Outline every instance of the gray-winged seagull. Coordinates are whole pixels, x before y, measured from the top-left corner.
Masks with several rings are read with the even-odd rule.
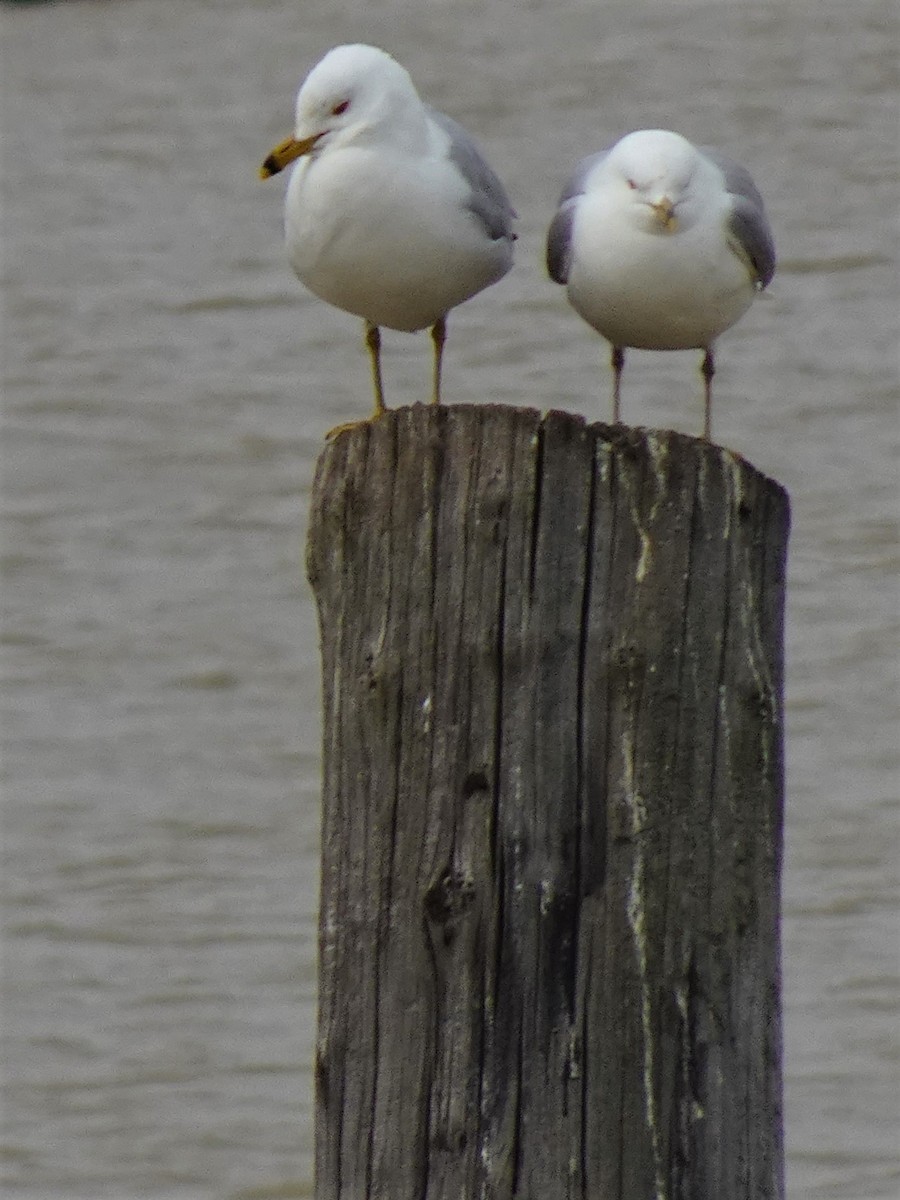
[[[775,247],[761,196],[747,170],[715,150],[699,149],[675,132],[645,129],[628,134],[610,148],[581,160],[563,191],[547,239],[547,268],[552,279],[566,286],[569,301],[578,313],[612,345],[613,421],[620,421],[620,384],[626,347],[660,350],[703,349],[702,369],[705,397],[704,438],[711,438],[711,392],[715,339],[741,317],[775,274]]]

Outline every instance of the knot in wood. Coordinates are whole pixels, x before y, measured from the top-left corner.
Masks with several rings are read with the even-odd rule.
[[[474,795],[488,791],[490,787],[486,772],[477,770],[469,773],[466,778],[463,784],[462,794],[464,799],[469,799]]]
[[[424,901],[425,912],[429,922],[446,928],[452,926],[474,903],[476,891],[474,881],[468,876],[453,870],[448,870],[426,890]]]

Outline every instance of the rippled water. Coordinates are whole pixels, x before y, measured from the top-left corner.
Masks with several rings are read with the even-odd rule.
[[[791,1200],[872,1200],[898,1195],[898,781],[896,664],[898,317],[895,221],[898,174],[895,8],[888,0],[613,4],[453,0],[374,6],[227,0],[2,5],[4,342],[3,544],[4,718],[3,1178],[10,1197],[242,1200],[311,1195],[311,1058],[315,1005],[319,736],[317,629],[300,562],[311,475],[325,429],[368,410],[370,389],[356,321],[305,296],[285,265],[280,239],[281,183],[259,184],[257,162],[288,129],[298,78],[329,45],[368,39],[396,53],[429,99],[477,131],[522,214],[518,264],[508,279],[453,314],[446,364],[446,401],[496,400],[606,415],[609,385],[599,344],[542,274],[542,237],[562,179],[576,158],[630,128],[663,124],[733,151],[750,165],[768,200],[782,262],[772,290],[720,344],[716,435],[790,488],[794,505],[788,639],[789,786],[784,925],[788,1171]],[[625,419],[696,431],[702,422],[695,355],[632,354],[625,381]],[[388,402],[410,402],[428,394],[428,339],[386,334]]]

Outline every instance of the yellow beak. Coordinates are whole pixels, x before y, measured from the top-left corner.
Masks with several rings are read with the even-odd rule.
[[[674,232],[677,227],[677,219],[675,215],[675,206],[669,197],[664,195],[661,199],[654,203],[650,206],[662,227],[667,232]]]
[[[293,135],[275,147],[266,158],[259,170],[260,179],[266,179],[280,172],[294,160],[310,152],[322,134],[320,133],[298,141]]]

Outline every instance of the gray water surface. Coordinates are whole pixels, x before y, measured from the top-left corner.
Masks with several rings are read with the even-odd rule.
[[[371,40],[397,55],[427,98],[476,132],[521,213],[517,265],[507,279],[452,314],[445,366],[445,402],[496,401],[609,416],[607,353],[543,274],[543,237],[562,181],[577,158],[633,128],[663,125],[728,150],[750,166],[767,200],[781,259],[772,289],[719,344],[715,436],[788,486],[793,502],[788,629],[788,771],[784,946],[788,1175],[791,1200],[872,1200],[900,1195],[898,1064],[897,450],[898,361],[896,8],[889,0],[609,4],[455,0],[351,6],[307,0],[70,2],[2,8],[3,80],[4,437],[2,471],[5,707],[3,722],[3,1129],[0,1164],[6,1195],[32,1200],[239,1200],[310,1196],[320,715],[316,623],[301,561],[311,475],[326,429],[370,411],[370,384],[357,321],[307,296],[288,270],[281,245],[282,182],[256,179],[260,159],[290,128],[296,85],[320,54],[339,41]],[[632,353],[624,381],[625,420],[698,432],[702,421],[697,355]],[[385,333],[384,363],[389,404],[426,399],[430,372],[428,337]]]

